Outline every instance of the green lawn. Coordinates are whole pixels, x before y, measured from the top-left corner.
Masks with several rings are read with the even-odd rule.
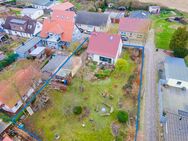
[[[113,137],[111,128],[111,124],[116,120],[116,114],[119,109],[118,102],[121,98],[123,104],[121,109],[129,112],[132,116],[134,120],[136,113],[136,102],[132,98],[128,96],[124,96],[124,92],[121,87],[126,83],[127,79],[136,67],[136,64],[132,61],[127,53],[124,53],[123,58],[127,60],[130,65],[128,69],[130,71],[125,74],[120,75],[115,70],[108,79],[100,80],[90,81],[84,77],[83,83],[84,87],[84,92],[80,92],[80,77],[76,76],[73,80],[72,84],[68,88],[67,92],[62,92],[48,88],[47,89],[50,97],[50,101],[47,107],[43,110],[36,113],[25,122],[28,128],[30,126],[30,130],[40,135],[42,140],[51,141],[55,140],[55,134],[60,134],[60,141],[113,141],[115,137]],[[110,105],[114,107],[114,112],[109,116],[101,116],[99,112],[96,111],[97,108],[101,112],[102,104],[103,102]],[[75,106],[80,106],[88,108],[87,112],[82,112],[82,116],[78,115],[77,116],[72,113],[72,108]],[[117,124],[120,125],[120,134],[126,139],[127,133],[128,125]],[[105,98],[102,96],[100,91],[107,92],[111,96],[113,96],[113,100],[108,97]],[[96,69],[93,67],[88,69],[90,71]],[[82,127],[82,124],[85,124],[85,127]],[[134,124],[131,126],[135,126]],[[87,74],[83,75],[86,76]]]
[[[169,50],[169,44],[172,36],[174,32],[178,27],[182,26],[182,24],[177,23],[173,22],[169,22],[165,20],[165,19],[171,15],[168,14],[162,14],[159,16],[152,16],[153,23],[153,27],[155,30],[155,39],[156,47],[162,49]]]

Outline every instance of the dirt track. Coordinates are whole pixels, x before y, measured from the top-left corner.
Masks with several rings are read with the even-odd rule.
[[[172,8],[176,8],[177,9],[188,13],[188,0],[139,0],[142,2],[149,2],[158,3],[165,6]]]

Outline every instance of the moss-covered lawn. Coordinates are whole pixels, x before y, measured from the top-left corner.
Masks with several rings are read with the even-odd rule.
[[[67,92],[62,92],[48,88],[46,90],[50,97],[50,101],[47,107],[43,110],[39,111],[29,118],[25,122],[27,126],[32,131],[40,135],[42,140],[49,141],[55,141],[55,134],[60,135],[60,140],[63,141],[112,141],[116,138],[112,136],[111,124],[115,121],[117,121],[116,115],[118,110],[120,110],[118,104],[119,100],[121,100],[123,104],[121,109],[128,111],[132,118],[134,119],[137,110],[136,107],[137,102],[128,96],[124,96],[125,93],[122,89],[122,87],[126,82],[128,78],[136,67],[136,64],[130,59],[129,55],[125,51],[123,58],[127,60],[129,64],[128,72],[124,74],[120,75],[118,72],[114,71],[108,79],[102,80],[89,81],[85,79],[85,75],[83,81],[84,91],[80,93],[80,86],[81,78],[77,76],[73,79],[72,84],[68,88]],[[100,114],[103,103],[107,104],[114,107],[114,112],[109,116],[101,116]],[[128,125],[118,124],[120,127],[119,137],[125,139],[127,135]],[[86,108],[88,110],[84,110],[81,115],[74,115],[72,111],[74,106],[81,106]],[[105,92],[114,98],[112,100],[108,97],[104,98],[101,94],[101,92]],[[96,109],[100,110],[97,113]],[[132,124],[133,128],[136,125]],[[84,123],[85,127],[82,126]]]

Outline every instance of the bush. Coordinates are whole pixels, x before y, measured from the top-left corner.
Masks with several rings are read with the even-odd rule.
[[[185,60],[185,62],[188,67],[188,55],[184,58]]]
[[[127,123],[128,121],[128,113],[124,111],[119,111],[117,114],[117,118],[119,122],[123,123]]]
[[[13,53],[11,54],[4,59],[5,60],[0,61],[0,70],[1,70],[14,62],[15,62],[18,57],[18,55]]]
[[[75,106],[73,109],[73,113],[76,115],[78,115],[82,113],[82,107],[80,106]]]
[[[110,76],[111,72],[111,70],[107,70],[109,69],[105,70],[101,70],[96,74],[95,75],[97,78],[102,79],[103,79]]]

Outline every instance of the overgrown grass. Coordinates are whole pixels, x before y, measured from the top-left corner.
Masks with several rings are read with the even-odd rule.
[[[83,80],[84,92],[80,92],[80,86],[81,78],[77,76],[74,78],[72,84],[68,88],[67,92],[62,92],[55,90],[47,90],[50,97],[50,102],[47,108],[34,114],[30,119],[26,122],[33,131],[38,133],[42,138],[44,140],[53,141],[55,137],[55,134],[59,134],[61,141],[97,141],[109,141],[114,140],[111,129],[112,122],[117,121],[116,116],[119,109],[118,102],[121,98],[123,105],[121,109],[136,114],[136,102],[131,98],[127,96],[124,96],[124,92],[121,87],[124,85],[136,66],[131,60],[126,53],[123,56],[128,59],[127,61],[131,64],[129,73],[126,73],[126,75],[119,75],[114,71],[109,78],[102,80],[90,81],[86,79]],[[79,106],[86,107],[89,111],[89,115],[83,118],[79,118],[81,117],[73,114],[72,110],[74,106]],[[114,107],[114,112],[109,116],[101,116],[100,112],[96,112],[96,108],[100,111],[102,107],[102,102],[110,105]],[[127,126],[122,124],[120,129],[126,137]],[[103,97],[101,93],[107,93],[113,97],[113,99]],[[85,127],[81,126],[85,123]],[[85,112],[83,110],[82,114]]]

